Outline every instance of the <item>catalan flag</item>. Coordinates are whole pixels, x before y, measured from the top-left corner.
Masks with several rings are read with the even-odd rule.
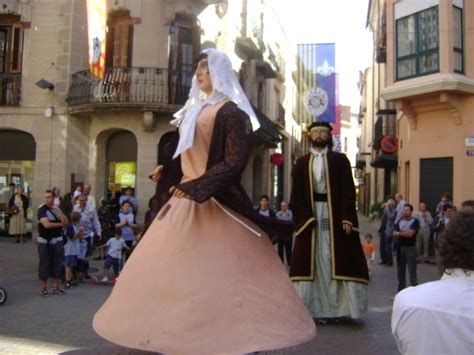
[[[87,0],[88,31],[89,53],[89,64],[91,73],[103,81],[105,73],[106,27],[106,15],[107,17],[106,6],[107,0]]]

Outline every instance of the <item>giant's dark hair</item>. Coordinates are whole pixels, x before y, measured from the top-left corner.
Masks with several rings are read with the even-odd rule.
[[[193,74],[196,71],[198,63],[203,59],[207,59],[208,58],[208,54],[206,53],[201,53],[194,59],[193,64]]]
[[[466,270],[474,271],[474,213],[466,212],[459,212],[448,225],[444,233],[440,236],[439,245],[439,252],[438,263],[440,268],[443,272],[448,269],[459,268]]]

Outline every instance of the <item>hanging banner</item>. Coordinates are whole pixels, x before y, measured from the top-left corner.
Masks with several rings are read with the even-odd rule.
[[[317,120],[321,122],[328,122],[332,123],[336,122],[336,81],[335,58],[335,43],[328,43],[326,44],[316,44],[316,85],[320,90],[324,91],[327,97],[327,106],[323,113],[318,115]]]
[[[105,59],[106,25],[106,6],[107,0],[87,0],[88,31],[89,55],[89,64],[91,73],[103,81],[105,72]]]
[[[309,115],[314,116],[316,121],[334,123],[336,122],[336,82],[335,59],[335,43],[329,43],[327,44],[308,44],[298,45],[298,52],[299,60],[303,66],[300,70],[303,74],[303,81],[308,88],[305,93],[304,102]]]

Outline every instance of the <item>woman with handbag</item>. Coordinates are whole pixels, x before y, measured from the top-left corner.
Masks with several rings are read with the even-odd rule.
[[[28,205],[28,200],[23,193],[24,191],[22,187],[17,187],[16,194],[12,196],[9,202],[9,234],[16,237],[15,243],[24,243],[24,236],[26,233],[26,221]]]

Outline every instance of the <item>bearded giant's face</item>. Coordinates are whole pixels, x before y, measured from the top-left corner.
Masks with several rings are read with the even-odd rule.
[[[312,146],[316,148],[323,148],[329,145],[331,145],[332,141],[332,137],[330,133],[328,128],[324,127],[315,127],[311,129],[310,134],[310,138]]]

